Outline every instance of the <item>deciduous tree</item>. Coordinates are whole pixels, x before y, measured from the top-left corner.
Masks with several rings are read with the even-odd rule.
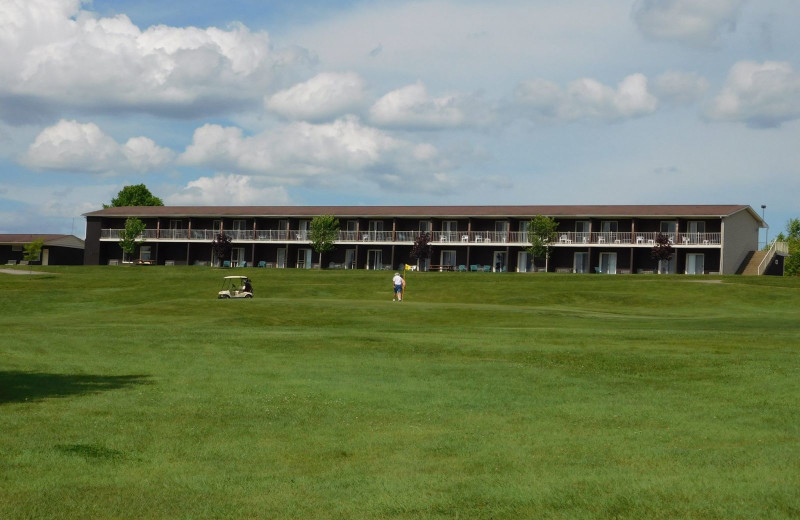
[[[409,255],[409,260],[412,264],[416,264],[420,260],[425,260],[431,257],[431,248],[430,243],[431,237],[430,233],[424,232],[419,235],[415,240],[410,254]]]
[[[313,218],[309,226],[309,231],[308,235],[314,250],[319,253],[319,264],[321,269],[323,264],[322,258],[324,253],[332,250],[339,233],[340,225],[338,219],[331,215],[321,215]]]
[[[232,250],[231,237],[223,232],[217,234],[212,242],[212,251],[214,256],[217,260],[218,264],[222,265],[225,260],[230,257],[231,251]]]
[[[674,255],[674,251],[667,235],[665,235],[660,233],[655,236],[655,244],[651,251],[651,258],[652,258],[658,261],[658,270],[659,274],[662,274],[663,268],[662,267],[664,263],[668,263]]]
[[[145,239],[141,236],[146,226],[142,221],[137,218],[128,218],[125,222],[125,227],[121,234],[119,243],[124,255],[124,259],[129,259],[135,252],[138,246],[145,242]]]
[[[112,207],[135,206],[164,206],[163,201],[159,198],[154,196],[144,184],[124,186],[118,193],[116,198],[112,198],[110,206],[104,204],[104,208]]]
[[[528,237],[532,244],[527,250],[534,260],[537,256],[545,258],[545,271],[547,271],[552,245],[556,239],[558,225],[554,218],[537,215],[529,221],[527,227]]]

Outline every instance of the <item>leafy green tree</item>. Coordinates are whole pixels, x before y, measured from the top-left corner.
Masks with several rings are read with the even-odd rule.
[[[142,221],[137,218],[127,218],[125,224],[125,228],[121,234],[119,243],[124,255],[125,259],[129,259],[135,252],[137,247],[146,241],[141,236],[146,226]]]
[[[124,186],[118,193],[117,197],[113,198],[110,205],[104,205],[104,208],[112,207],[135,206],[164,206],[163,201],[159,198],[154,196],[144,184]]]
[[[545,260],[545,271],[547,271],[552,244],[556,241],[557,231],[558,225],[554,218],[537,215],[528,222],[527,229],[528,237],[532,244],[527,250],[534,260],[538,257],[543,257]]]
[[[308,236],[314,250],[319,253],[319,265],[321,269],[323,264],[322,258],[324,253],[332,250],[340,229],[340,225],[338,219],[331,215],[321,215],[313,218],[309,226]]]
[[[800,218],[793,218],[788,221],[786,227],[786,234],[780,234],[777,240],[784,241],[788,243],[788,254],[784,264],[784,274],[787,276],[795,276],[800,275]]]
[[[41,252],[43,248],[44,242],[41,238],[23,246],[24,253],[23,254],[23,259],[30,262],[36,261],[40,260],[41,256]]]

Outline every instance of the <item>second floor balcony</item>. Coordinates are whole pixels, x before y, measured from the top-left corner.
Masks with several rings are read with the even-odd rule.
[[[557,232],[552,245],[556,247],[595,246],[612,246],[655,247],[658,232]],[[441,246],[495,246],[499,244],[527,247],[531,245],[526,232],[491,231],[432,231],[430,244]],[[308,230],[233,230],[227,229],[222,231],[234,242],[279,243],[310,243]],[[421,231],[339,231],[336,242],[346,244],[366,243],[373,244],[412,244],[421,235]],[[140,237],[148,241],[181,242],[212,242],[220,230],[204,229],[145,229]],[[674,247],[688,247],[721,246],[721,233],[663,233]],[[119,241],[124,229],[101,229],[101,241]]]

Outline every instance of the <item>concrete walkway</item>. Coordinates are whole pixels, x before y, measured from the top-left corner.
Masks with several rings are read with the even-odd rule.
[[[0,273],[15,275],[35,275],[54,274],[58,274],[56,273],[45,272],[37,271],[17,270],[15,269],[0,269]]]

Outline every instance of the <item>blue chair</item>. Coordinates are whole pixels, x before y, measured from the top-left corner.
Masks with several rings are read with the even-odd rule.
[[[241,267],[247,267],[247,262],[243,260],[241,261],[240,261],[238,266]]]
[[[224,261],[223,262],[223,268],[230,268],[231,266],[231,262],[227,260],[226,260]]]
[[[491,265],[484,265],[483,267],[483,271],[486,272],[491,272]]]
[[[458,267],[458,271],[461,272],[466,272],[467,270],[466,266],[464,265],[459,265]]]
[[[262,261],[264,260],[260,261],[259,260],[258,267],[261,268],[265,268],[266,266],[266,261]]]
[[[471,265],[469,270],[475,272],[479,271],[479,268],[477,264],[473,264]]]

